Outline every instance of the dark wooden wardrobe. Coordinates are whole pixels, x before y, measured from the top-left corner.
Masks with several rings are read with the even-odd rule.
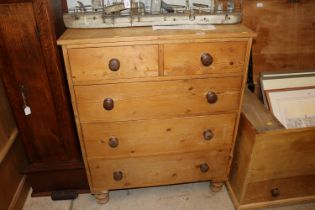
[[[33,195],[49,195],[55,191],[71,190],[75,192],[88,190],[88,186],[80,149],[79,147],[67,88],[60,52],[56,44],[56,38],[65,30],[62,20],[62,6],[60,0],[0,0],[0,76],[2,80],[17,122],[20,137],[27,156],[28,166],[23,172],[27,174],[33,190]],[[31,115],[25,115],[24,109],[27,105],[31,110]]]

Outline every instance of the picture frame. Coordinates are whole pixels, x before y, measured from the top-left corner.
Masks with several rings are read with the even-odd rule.
[[[263,99],[265,106],[269,109],[265,92],[266,91],[277,89],[293,88],[302,87],[308,87],[315,86],[315,71],[313,70],[309,70],[305,71],[283,71],[279,72],[279,71],[275,72],[271,71],[263,72],[260,73],[260,83],[262,94]]]
[[[268,105],[270,110],[279,121],[283,124],[285,128],[289,129],[290,128],[297,128],[310,127],[315,126],[315,86],[311,86],[309,87],[287,88],[282,89],[278,89],[266,90],[265,93]]]

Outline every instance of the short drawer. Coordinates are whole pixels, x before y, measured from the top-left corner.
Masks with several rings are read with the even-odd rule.
[[[241,74],[244,70],[244,66],[247,42],[215,42],[211,43],[200,43],[178,44],[166,44],[164,47],[164,75],[174,76],[181,75],[213,74],[236,73]]]
[[[293,199],[299,199],[303,200],[303,198],[310,197],[315,197],[315,175],[313,174],[309,175],[290,177],[286,178],[266,180],[267,181],[248,183],[247,187],[245,192],[243,204],[250,204],[254,203],[274,201],[288,199],[292,198]]]
[[[239,106],[240,96],[240,90],[242,82],[242,77],[232,77],[228,78],[212,78],[185,80],[133,83],[110,84],[104,85],[78,86],[74,87],[76,96],[79,115],[81,123],[97,121],[109,122],[159,118],[180,117],[192,115],[197,115],[212,114],[218,112],[228,111],[232,112],[237,110]]]
[[[122,159],[88,159],[94,190],[105,190],[148,186],[179,183],[214,179],[219,180],[226,180],[227,167],[229,153],[228,150],[217,150],[200,153],[192,153],[152,156]]]
[[[149,77],[158,76],[158,45],[136,45],[134,46],[99,47],[93,48],[68,49],[68,54],[71,70],[71,74],[73,81],[89,81],[107,79],[130,78]]]
[[[123,122],[103,123],[83,123],[81,127],[83,132],[87,157],[117,157],[121,156],[125,157],[175,152],[196,151],[202,151],[219,148],[230,148],[232,141],[236,114],[222,114],[220,115],[213,115],[207,116],[148,120]]]

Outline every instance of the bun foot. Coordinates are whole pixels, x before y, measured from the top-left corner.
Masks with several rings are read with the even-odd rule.
[[[214,192],[218,192],[221,191],[224,183],[225,182],[221,182],[211,181],[210,185],[210,189]]]
[[[100,193],[95,193],[94,196],[96,200],[97,203],[100,204],[106,204],[109,200],[109,195],[108,191]]]

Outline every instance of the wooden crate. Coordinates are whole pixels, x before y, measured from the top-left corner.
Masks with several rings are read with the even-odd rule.
[[[236,209],[255,209],[263,207],[278,205],[283,205],[315,200],[315,128],[285,129],[275,118],[251,92],[246,91],[244,95],[244,101],[237,140],[235,147],[234,154],[229,180],[227,184],[229,191]]]

